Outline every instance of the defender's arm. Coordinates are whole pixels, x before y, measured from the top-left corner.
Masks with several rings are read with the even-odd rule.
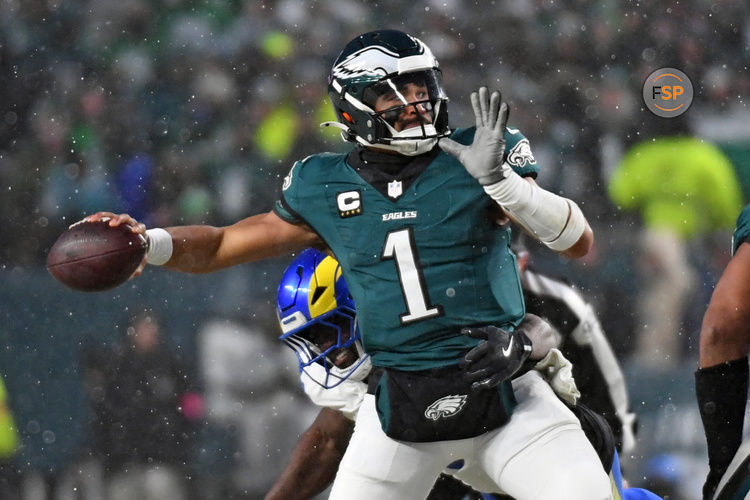
[[[264,500],[303,500],[311,498],[324,490],[334,479],[340,462],[353,431],[354,422],[345,417],[342,412],[323,407],[316,419],[301,437],[291,456],[290,461],[266,496]]]

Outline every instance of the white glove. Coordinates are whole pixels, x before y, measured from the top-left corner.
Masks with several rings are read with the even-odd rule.
[[[506,143],[505,138],[506,125],[509,113],[509,109],[506,103],[501,101],[501,94],[495,90],[488,99],[488,87],[481,87],[478,92],[472,92],[470,97],[476,120],[476,131],[471,146],[463,145],[449,138],[441,138],[438,143],[442,150],[456,157],[463,165],[468,172],[483,185],[489,185],[497,183],[506,177],[503,164]]]
[[[534,366],[534,369],[540,372],[548,382],[558,396],[570,404],[575,405],[581,394],[577,388],[572,372],[572,363],[563,355],[559,349],[553,347],[545,357]]]

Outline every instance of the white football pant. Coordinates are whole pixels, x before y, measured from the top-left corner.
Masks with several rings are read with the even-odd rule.
[[[583,432],[577,418],[559,399],[537,371],[532,370],[512,382],[518,404],[509,422],[500,428],[473,438],[440,442],[412,443],[394,440],[383,433],[376,411],[374,395],[366,395],[359,411],[353,435],[341,463],[329,498],[333,500],[410,500],[426,498],[439,474],[450,464],[463,459],[466,465],[456,476],[479,491],[505,493],[519,500],[555,499],[560,500],[608,500],[612,498],[610,482],[595,451]]]

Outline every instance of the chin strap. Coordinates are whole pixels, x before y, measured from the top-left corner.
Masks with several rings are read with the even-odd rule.
[[[372,363],[369,355],[362,355],[361,359],[353,370],[350,372],[346,378],[349,380],[359,381],[363,381],[369,374],[372,368]]]
[[[427,152],[434,148],[437,143],[437,138],[419,139],[408,140],[408,139],[393,141],[389,144],[380,144],[382,143],[371,144],[361,141],[357,138],[358,142],[369,146],[391,150],[406,156],[416,156]]]
[[[372,143],[355,134],[349,127],[339,122],[330,121],[321,123],[319,127],[334,127],[340,129],[342,139],[347,142],[357,142],[365,146],[372,147],[394,151],[407,156],[416,156],[428,152],[437,144],[438,138],[434,137],[421,139],[412,139],[408,137],[398,138],[397,140],[393,140],[390,144]]]

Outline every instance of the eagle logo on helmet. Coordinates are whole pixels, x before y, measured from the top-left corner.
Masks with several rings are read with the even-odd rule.
[[[433,402],[424,412],[425,417],[431,420],[436,421],[440,419],[454,416],[461,411],[465,404],[468,395],[448,395]]]
[[[349,79],[365,76],[379,78],[390,74],[399,72],[401,64],[400,62],[406,55],[390,49],[386,46],[388,42],[374,41],[378,38],[374,37],[371,43],[337,61],[332,69],[331,77]],[[405,39],[409,41],[399,40],[400,48],[411,56],[425,55],[429,63],[421,62],[426,66],[437,66],[438,64],[431,52],[421,41],[405,33],[398,33]]]
[[[369,47],[351,55],[335,66],[332,70],[332,76],[335,78],[353,78],[365,76],[381,77],[387,74],[385,68],[394,59],[398,59],[398,54],[392,53],[380,47]]]

